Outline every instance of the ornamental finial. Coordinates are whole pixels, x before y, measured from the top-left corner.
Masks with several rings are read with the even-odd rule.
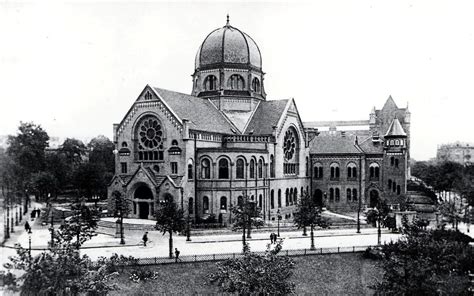
[[[231,25],[229,23],[229,14],[227,14],[227,18],[226,25],[227,26]]]

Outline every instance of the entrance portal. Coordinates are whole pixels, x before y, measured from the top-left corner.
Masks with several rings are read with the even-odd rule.
[[[148,219],[149,211],[149,203],[147,202],[140,202],[138,203],[139,209],[139,218],[142,219]]]
[[[370,200],[370,207],[372,208],[376,207],[379,203],[380,200],[378,191],[374,189],[372,189],[369,194]]]
[[[316,189],[313,197],[313,202],[318,206],[322,206],[323,204],[323,194],[321,190],[320,189]]]

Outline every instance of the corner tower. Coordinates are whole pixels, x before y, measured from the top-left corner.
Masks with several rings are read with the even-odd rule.
[[[221,111],[233,113],[235,112],[242,113],[252,112],[255,109],[259,102],[265,100],[266,96],[263,83],[264,73],[262,70],[262,60],[259,48],[255,42],[250,36],[238,29],[230,25],[228,15],[226,25],[211,32],[204,40],[198,50],[195,61],[195,70],[193,74],[193,86],[192,95],[211,100]]]

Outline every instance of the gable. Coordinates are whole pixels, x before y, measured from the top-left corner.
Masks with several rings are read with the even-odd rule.
[[[257,107],[245,130],[244,134],[265,135],[273,135],[273,126],[277,126],[280,120],[288,103],[288,100],[271,100],[269,101],[261,101]]]

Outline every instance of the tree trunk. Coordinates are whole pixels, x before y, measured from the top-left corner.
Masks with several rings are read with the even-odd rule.
[[[315,250],[314,239],[314,227],[312,224],[310,227],[311,244],[311,250]]]
[[[307,236],[307,230],[305,225],[303,228],[303,234],[301,235],[306,236]]]
[[[173,258],[173,253],[172,251],[173,247],[172,232],[173,231],[169,231],[169,257],[170,259]]]
[[[247,231],[247,238],[249,238],[250,240],[251,236],[251,226],[249,223]]]
[[[245,223],[244,223],[242,236],[243,252],[245,251],[246,242],[246,238],[245,233],[246,235]]]

